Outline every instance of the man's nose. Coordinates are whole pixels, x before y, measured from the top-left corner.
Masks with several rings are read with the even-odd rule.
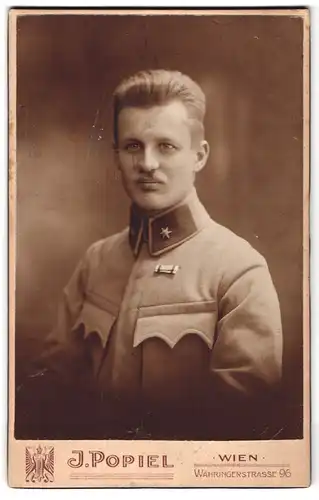
[[[158,157],[157,159],[156,152],[151,148],[145,148],[141,155],[139,159],[139,168],[143,171],[147,172],[155,170],[158,168],[159,164]]]

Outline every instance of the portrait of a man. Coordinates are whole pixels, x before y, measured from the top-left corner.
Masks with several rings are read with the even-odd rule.
[[[133,439],[176,440],[250,440],[271,439],[283,435],[285,412],[281,406],[284,338],[280,296],[275,283],[277,278],[260,243],[237,231],[230,217],[236,218],[236,203],[231,210],[229,218],[215,218],[211,204],[211,186],[202,184],[198,190],[198,178],[207,170],[218,177],[215,168],[219,144],[209,139],[216,133],[207,126],[207,109],[219,105],[198,71],[178,58],[165,58],[165,52],[153,66],[150,57],[132,66],[129,72],[125,66],[108,95],[107,118],[110,133],[109,154],[121,187],[121,196],[126,199],[127,209],[114,230],[88,239],[60,279],[61,288],[56,287],[57,314],[47,335],[40,334],[43,340],[40,352],[29,356],[28,370],[19,377],[16,389],[15,434],[17,439]],[[234,174],[239,186],[250,176],[252,185],[265,192],[264,180],[258,176],[267,175],[257,163],[250,169]],[[232,98],[244,126],[248,119],[244,99],[235,101],[235,89]],[[247,160],[241,149],[246,140],[243,136],[236,142],[233,131],[232,139],[239,163]],[[117,20],[131,34],[130,27],[142,20],[130,18]],[[239,187],[238,203],[245,203],[250,194]],[[229,199],[222,199],[229,207],[237,197],[234,184]],[[267,210],[275,218],[275,210],[259,204],[259,211]],[[29,20],[21,19],[21,27],[27,31]],[[84,222],[79,216],[76,226],[80,232]],[[163,23],[163,19],[149,19],[148,24]],[[268,193],[264,198],[272,207],[272,198]],[[196,21],[179,19],[179,25]],[[100,124],[98,139],[102,138],[104,130]],[[116,220],[116,209],[107,216]],[[273,239],[269,246],[276,258]],[[238,39],[245,36],[239,25]],[[261,85],[256,75],[253,85]],[[64,19],[60,23],[77,23]],[[20,122],[26,127],[23,115]],[[92,128],[97,130],[97,119]]]

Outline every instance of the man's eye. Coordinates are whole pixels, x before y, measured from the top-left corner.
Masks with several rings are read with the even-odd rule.
[[[161,151],[169,153],[175,151],[177,149],[173,144],[167,143],[161,143],[160,142],[159,147]]]
[[[124,148],[127,152],[136,152],[140,150],[140,145],[137,143],[128,143],[130,144],[126,144]]]

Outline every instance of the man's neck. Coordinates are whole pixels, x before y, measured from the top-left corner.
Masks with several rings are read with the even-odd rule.
[[[150,218],[157,218],[165,214],[175,210],[178,207],[182,205],[187,204],[192,200],[196,200],[198,199],[197,192],[195,187],[193,187],[187,194],[184,198],[177,203],[169,207],[164,208],[159,210],[145,210],[136,205],[132,204],[141,217]]]

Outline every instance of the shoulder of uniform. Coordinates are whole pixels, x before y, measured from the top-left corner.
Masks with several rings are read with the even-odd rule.
[[[251,272],[250,276],[253,278],[256,274],[255,270],[263,268],[268,273],[268,267],[265,258],[246,240],[227,228],[213,221],[212,221],[209,238],[205,237],[205,248],[207,266],[214,262],[214,270],[218,277],[218,281],[222,287],[228,288],[232,283]]]
[[[214,239],[218,248],[218,270],[221,295],[234,283],[238,280],[247,281],[252,284],[256,280],[260,280],[260,271],[269,275],[268,265],[264,257],[246,240],[239,236],[229,229],[216,223],[214,230]]]
[[[266,263],[265,259],[249,242],[226,227],[219,224],[213,221],[213,235],[214,245],[218,250],[223,258],[224,262],[228,264],[232,262],[235,266],[247,263],[247,262],[261,265],[265,265]]]
[[[219,226],[215,231],[215,239],[219,241],[219,251],[216,265],[218,277],[217,284],[217,294],[219,301],[225,297],[231,301],[233,308],[237,307],[240,301],[244,300],[249,294],[257,300],[269,305],[273,304],[274,312],[277,318],[278,304],[278,298],[267,262],[263,255],[256,250],[248,241],[223,226]]]
[[[85,259],[89,262],[94,261],[101,258],[101,256],[107,253],[117,245],[127,240],[128,234],[128,228],[126,228],[120,232],[116,233],[105,238],[99,240],[90,245],[85,254]]]

